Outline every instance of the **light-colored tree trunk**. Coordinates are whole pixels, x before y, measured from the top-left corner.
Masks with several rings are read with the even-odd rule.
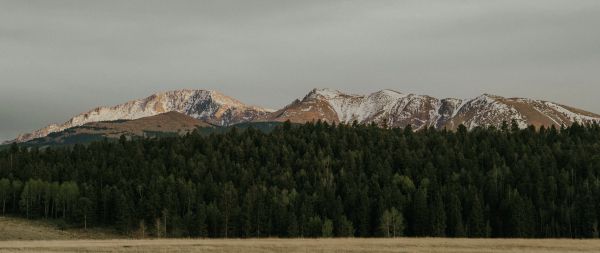
[[[145,237],[145,224],[144,220],[141,220],[140,223],[141,236],[143,240]]]
[[[160,218],[158,218],[155,220],[156,234],[157,238],[160,238],[161,231],[160,226],[161,228],[161,223]]]
[[[164,228],[164,237],[167,237],[167,215],[168,211],[169,210],[165,209],[163,211]]]

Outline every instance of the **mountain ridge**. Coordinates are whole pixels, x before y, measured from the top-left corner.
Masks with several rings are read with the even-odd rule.
[[[211,124],[222,125],[229,125],[251,120],[260,115],[270,112],[269,109],[244,104],[238,100],[224,95],[218,92],[210,90],[195,89],[182,89],[155,93],[145,98],[131,100],[124,103],[112,106],[101,106],[75,116],[61,124],[51,124],[45,127],[26,134],[22,134],[10,142],[23,142],[46,136],[51,133],[61,131],[72,127],[79,126],[92,122],[106,121],[126,119],[130,120],[157,115],[165,112],[174,111],[182,113],[195,118],[204,120]]]
[[[395,127],[404,127],[410,124],[417,129],[427,127],[456,129],[461,123],[471,129],[478,126],[494,125],[499,126],[505,121],[516,120],[521,128],[531,125],[539,126],[562,125],[570,125],[575,122],[587,123],[600,121],[600,115],[549,101],[524,98],[506,98],[501,96],[485,93],[472,99],[444,98],[441,99],[426,95],[419,95],[411,93],[404,93],[388,89],[378,91],[365,95],[350,94],[330,89],[313,89],[303,99],[298,99],[279,110],[262,119],[269,121],[282,121],[289,120],[293,122],[300,123],[308,121],[321,120],[333,123],[351,123],[355,120],[359,123],[375,123],[382,126]]]
[[[219,126],[228,126],[244,122],[287,121],[298,123],[321,120],[333,123],[372,123],[387,127],[404,127],[411,124],[416,130],[428,127],[455,129],[461,124],[470,129],[480,126],[500,126],[502,122],[515,120],[521,129],[528,126],[570,125],[576,122],[583,123],[600,122],[600,115],[572,107],[549,101],[515,97],[509,98],[486,93],[471,99],[447,98],[436,98],[431,96],[400,92],[392,89],[385,89],[367,94],[352,94],[333,89],[320,89],[314,88],[302,98],[295,100],[279,110],[272,110],[257,106],[247,105],[233,98],[216,91],[197,89],[183,89],[155,93],[145,98],[132,100],[113,106],[101,106],[75,116],[62,124],[52,124],[30,133],[19,135],[16,139],[6,142],[23,142],[46,136],[52,133],[93,122],[116,120],[129,120],[147,117],[173,111]]]

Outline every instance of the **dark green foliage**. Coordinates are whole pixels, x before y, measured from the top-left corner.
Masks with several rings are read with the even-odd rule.
[[[318,216],[314,216],[310,218],[309,219],[307,223],[307,236],[310,237],[321,237],[323,232],[323,223],[320,217]]]
[[[412,215],[410,220],[412,227],[412,233],[417,236],[426,236],[431,234],[431,229],[430,209],[428,205],[427,196],[427,191],[426,187],[420,187],[416,192],[413,198],[412,209]]]
[[[95,141],[100,141],[108,137],[103,134],[77,133],[78,129],[98,130],[99,131],[106,130],[109,128],[84,125],[67,129],[63,131],[51,133],[48,136],[34,139],[20,144],[21,146],[34,147],[69,147],[78,144],[88,144]],[[231,126],[223,126],[201,127],[197,128],[196,133],[205,136],[212,134],[220,134],[229,132],[234,128],[239,129],[246,129],[251,128],[266,133],[273,131],[276,128],[286,123],[279,122],[249,122],[245,123],[241,123]],[[144,137],[130,134],[126,134],[128,138],[138,139],[142,139],[145,137],[152,138],[177,137],[180,134],[176,132],[154,131],[143,131]],[[11,145],[0,145],[0,150],[6,149],[10,148]],[[125,122],[129,120],[118,120],[114,121],[109,121],[107,122],[116,123]],[[107,138],[112,141],[117,140],[117,138]]]
[[[325,219],[323,223],[322,230],[322,232],[320,236],[325,237],[333,237],[333,223],[331,220],[327,219]]]
[[[436,237],[442,237],[446,236],[446,216],[445,207],[442,199],[440,193],[436,193],[433,198],[432,202],[429,206],[431,207],[430,214],[431,230],[430,235]]]
[[[31,147],[38,146],[66,146],[83,143],[89,143],[95,141],[100,141],[106,137],[100,134],[89,134],[65,135],[63,136],[59,133],[52,133],[47,137],[35,139],[23,144]]]
[[[481,202],[478,196],[474,195],[471,199],[471,207],[468,213],[468,217],[467,234],[470,237],[487,237],[486,230],[486,226],[483,209]],[[513,210],[517,212],[521,210]]]
[[[465,236],[463,220],[462,215],[462,209],[461,202],[457,194],[451,193],[447,202],[447,227],[446,231],[447,231],[446,235],[450,237],[463,237]]]
[[[312,124],[267,123],[208,131],[201,129],[185,136],[104,140],[81,145],[40,149],[25,145],[8,145],[0,149],[0,202],[3,213],[35,219],[56,218],[71,226],[98,226],[115,228],[125,233],[153,237],[325,237],[422,236],[478,237],[556,237],[597,238],[599,234],[600,204],[600,126],[595,125],[520,130],[508,124],[499,129],[479,128],[469,131],[460,126],[456,132],[428,129],[413,132],[411,128],[388,129],[359,125],[332,125],[319,122]]]
[[[337,222],[338,222],[336,228],[336,235],[339,237],[353,237],[355,232],[354,225],[353,227],[352,221],[348,220],[346,216],[342,215]]]

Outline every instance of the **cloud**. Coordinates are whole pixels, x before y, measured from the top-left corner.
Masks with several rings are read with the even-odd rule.
[[[434,1],[114,1],[4,1],[0,14],[0,139],[7,139],[53,122],[61,122],[78,113],[99,105],[115,104],[163,90],[186,88],[216,89],[246,102],[276,108],[284,105],[315,87],[329,87],[356,93],[365,93],[386,88],[441,97],[472,97],[485,92],[502,95],[541,98],[600,112],[600,103],[597,99],[600,62],[600,34],[596,32],[600,19],[600,2],[593,0],[569,1],[565,0],[495,1],[442,0]]]

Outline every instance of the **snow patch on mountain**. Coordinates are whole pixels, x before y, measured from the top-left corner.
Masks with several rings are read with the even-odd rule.
[[[501,126],[503,122],[515,121],[519,127],[524,128],[531,124],[538,126],[543,125],[569,125],[574,122],[587,123],[600,121],[600,116],[589,113],[584,113],[558,104],[525,98],[509,98],[488,94],[483,94],[472,99],[464,99],[448,98],[440,99],[424,95],[407,94],[391,90],[384,90],[365,95],[348,94],[337,90],[325,89],[313,89],[303,100],[298,100],[278,112],[283,117],[271,117],[271,119],[291,120],[295,122],[322,120],[333,122],[351,123],[355,121],[359,123],[375,123],[383,126],[396,127],[403,127],[410,124],[416,130],[428,127],[453,129],[462,124],[471,129],[481,126]]]
[[[297,99],[285,107],[276,111],[255,106],[250,106],[215,91],[187,89],[157,93],[143,99],[133,100],[123,104],[107,107],[99,107],[76,116],[61,125],[53,124],[28,134],[21,135],[13,141],[21,142],[45,136],[51,133],[92,122],[136,119],[173,111],[185,114],[212,124],[225,126],[248,121],[283,121],[288,120],[299,123],[321,120],[333,123],[351,123],[355,121],[362,124],[374,123],[381,126],[392,127],[403,127],[410,125],[416,130],[430,127],[454,129],[462,124],[470,129],[481,126],[501,126],[503,122],[515,121],[522,129],[530,125],[541,126],[560,125],[569,125],[575,122],[582,123],[600,122],[600,115],[551,102],[524,98],[506,98],[489,94],[484,94],[472,99],[445,98],[441,99],[429,96],[404,93],[388,89],[365,95],[350,94],[330,89],[314,89],[302,99]]]
[[[130,101],[119,105],[107,107],[98,107],[90,111],[77,115],[61,125],[56,124],[52,124],[46,127],[27,134],[20,135],[12,142],[24,142],[37,138],[46,136],[51,133],[58,132],[72,127],[79,126],[92,122],[137,119],[152,116],[171,111],[182,113],[197,119],[200,119],[213,124],[220,125],[230,125],[242,122],[251,121],[258,117],[273,111],[259,107],[246,105],[235,99],[224,95],[218,92],[209,90],[202,90],[184,89],[157,93],[145,98]]]

